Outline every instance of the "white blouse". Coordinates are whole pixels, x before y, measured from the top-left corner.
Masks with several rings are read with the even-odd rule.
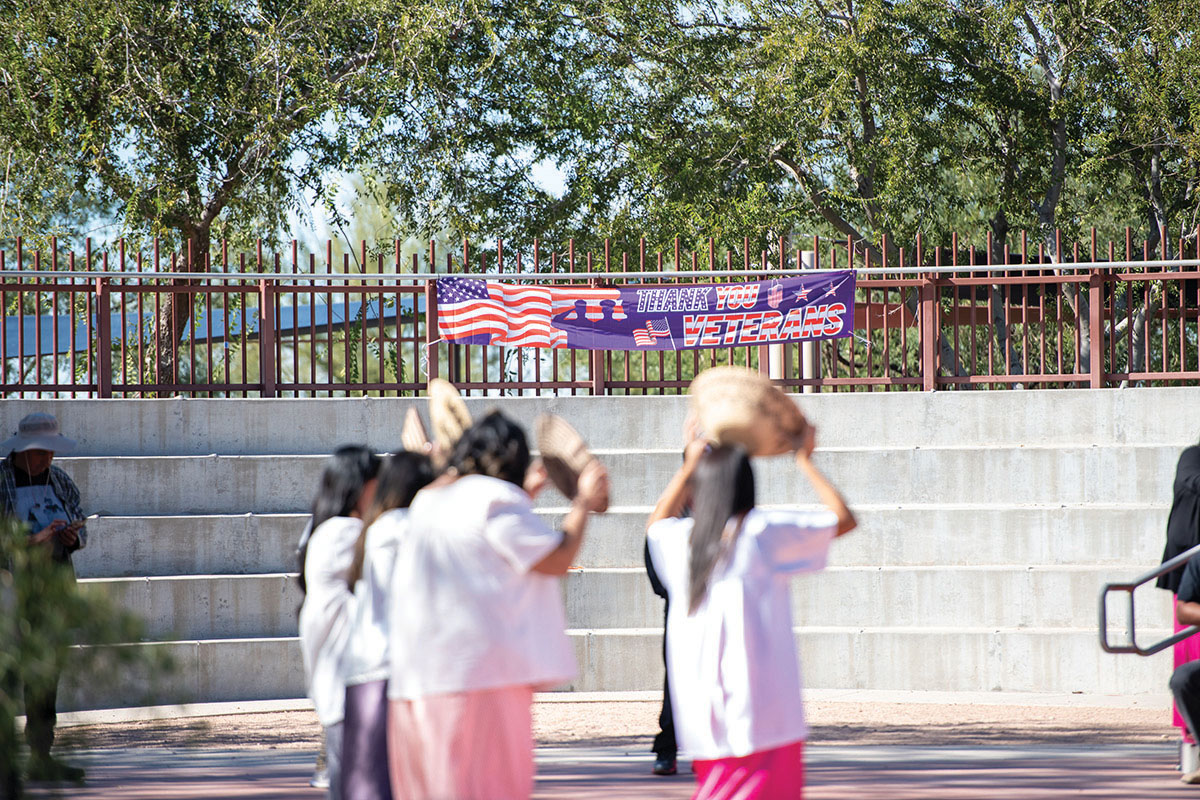
[[[530,571],[560,544],[562,536],[534,514],[530,497],[513,483],[473,474],[418,493],[410,509],[410,530],[398,547],[389,612],[391,667],[388,695],[391,699],[411,699],[423,696],[525,685],[546,689],[573,679],[577,671],[572,646],[565,632],[565,617],[558,578]]]
[[[341,722],[344,716],[345,691],[342,662],[350,634],[351,623],[354,613],[354,597],[346,582],[353,559],[355,542],[362,528],[361,520],[347,517],[334,517],[322,523],[309,537],[305,561],[306,595],[299,614],[299,634],[309,693],[321,725],[328,726]]]
[[[748,513],[731,552],[715,566],[704,600],[694,614],[689,614],[689,551],[693,520],[672,518],[659,521],[648,529],[649,546],[655,570],[668,590],[670,601],[667,625],[667,659],[675,724],[680,746],[693,758],[703,760],[745,756],[805,739],[808,731],[803,711],[800,673],[790,608],[789,576],[822,569],[838,523],[833,511],[754,510]]]
[[[389,634],[387,615],[392,576],[394,569],[397,546],[408,529],[408,509],[393,509],[380,515],[366,532],[364,564],[362,574],[354,589],[355,601],[355,613],[351,627],[350,639],[344,661],[345,684],[352,685],[387,679],[389,674],[388,646]]]

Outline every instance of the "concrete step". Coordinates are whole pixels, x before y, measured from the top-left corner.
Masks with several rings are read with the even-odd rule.
[[[152,639],[232,639],[297,636],[297,614],[303,598],[294,574],[268,574],[264,575],[201,575],[154,577],[83,579],[81,585],[105,595],[115,604],[141,617],[146,625],[145,635]]]
[[[928,628],[951,627],[962,623],[999,628],[1056,628],[1094,631],[1097,620],[1097,598],[1104,583],[1124,578],[1110,567],[832,567],[818,575],[798,578],[792,582],[792,610],[796,623],[841,626]],[[296,636],[297,611],[303,598],[293,574],[262,575],[153,577],[84,579],[81,585],[107,595],[114,603],[146,620],[146,635],[152,639],[209,639]],[[568,626],[581,629],[653,628],[662,626],[664,604],[651,590],[643,568],[601,568],[570,571],[563,584]],[[1148,586],[1137,594],[1138,628],[1156,627],[1171,617],[1171,596]],[[1124,625],[1124,610],[1115,603],[1110,611],[1114,626]],[[870,598],[855,603],[850,598]]]
[[[1200,406],[1200,386],[1095,390],[1027,390],[1007,392],[843,392],[794,396],[798,404],[820,429],[820,443],[826,446],[950,446],[996,444],[1080,445],[1094,442],[1183,445],[1196,442],[1195,409]],[[328,399],[197,399],[95,400],[7,399],[9,430],[23,414],[38,410],[56,413],[66,434],[80,441],[79,455],[325,454],[344,442],[367,442],[383,451],[399,447],[399,428],[406,409],[415,402],[424,414],[425,399],[363,397]],[[687,396],[537,397],[469,397],[468,408],[477,416],[502,403],[505,412],[529,427],[539,413],[552,412],[565,416],[594,447],[680,449],[680,430],[688,408]]]
[[[89,546],[75,555],[73,559],[77,575],[82,578],[191,575],[233,575],[290,572],[297,569],[296,548],[302,532],[309,518],[308,514],[248,514],[229,515],[161,516],[103,516],[88,520]]]
[[[1096,646],[1095,633],[1049,629],[1018,630],[958,627],[929,630],[870,628],[809,628],[796,630],[805,686],[811,689],[961,692],[1050,692],[1066,694],[1161,696],[1172,667],[1169,652],[1146,658],[1105,654]],[[173,672],[150,676],[128,668],[98,675],[66,669],[58,700],[60,711],[147,705],[303,698],[305,690],[298,640],[291,638],[208,640],[134,645],[169,654],[176,666]],[[571,630],[581,677],[563,689],[581,692],[626,691],[661,691],[663,675],[661,629]],[[1168,632],[1145,631],[1148,639]]]
[[[828,628],[802,628],[797,631],[804,685],[815,689],[860,689],[965,692],[988,691],[1047,692],[1102,694],[1161,694],[1172,669],[1170,652],[1144,657],[1105,654],[1097,645],[1095,632],[1047,629],[946,628],[938,629],[868,628]],[[660,687],[663,673],[660,632],[650,629],[573,631],[582,677],[571,688],[576,691],[651,690]],[[1148,641],[1169,631],[1143,631]]]
[[[838,542],[831,552],[831,564],[846,566],[878,566],[976,564],[999,565],[1110,565],[1116,570],[1136,570],[1156,564],[1161,554],[1168,506],[1164,504],[1003,506],[931,505],[858,505],[854,509],[861,527]],[[228,515],[97,517],[88,522],[91,545],[75,555],[74,563],[79,577],[96,577],[253,574],[295,571],[295,547],[308,517],[304,514],[240,514]],[[578,564],[584,567],[640,567],[648,506],[616,507],[591,519]],[[566,510],[555,507],[539,509],[549,523],[556,526]]]
[[[1097,626],[1099,594],[1103,584],[1128,577],[1108,567],[832,567],[817,575],[800,577],[792,581],[792,614],[797,625],[934,629],[966,624],[1007,629],[1050,628],[1094,632]],[[567,622],[574,629],[654,628],[662,626],[664,602],[652,592],[644,571],[637,569],[590,569],[570,572],[566,582]],[[1137,593],[1138,628],[1159,627],[1172,616],[1171,594],[1148,587]],[[1110,611],[1114,626],[1123,624],[1125,610],[1114,603]]]
[[[169,658],[173,669],[152,673],[123,664],[112,670],[63,670],[57,706],[62,711],[149,705],[300,698],[306,696],[304,671],[297,637],[146,643],[132,646],[154,651],[156,656]]]
[[[816,453],[816,461],[852,504],[1050,504],[1163,502],[1169,496],[1179,449],[1169,446],[1120,446],[1099,447],[879,448],[828,448]],[[293,513],[306,510],[316,489],[323,456],[201,456],[191,457],[62,458],[62,465],[80,486],[104,487],[103,494],[89,493],[85,509],[111,515]],[[629,506],[651,506],[679,466],[679,456],[675,452],[653,451],[601,453],[610,470],[614,503]],[[814,502],[815,497],[788,457],[759,460],[756,469],[759,500],[765,504]],[[542,507],[561,505],[564,499],[551,489],[538,498]]]
[[[1072,566],[1103,565],[1126,577],[1160,563],[1169,505],[1164,503],[1103,504],[1099,503],[1059,503],[1038,505],[894,504],[852,503],[859,526],[853,533],[838,540],[829,553],[832,566],[933,566],[966,565]],[[645,523],[652,508],[619,506],[591,519],[577,565],[585,568],[642,567]],[[540,509],[555,525],[562,516],[561,509]],[[820,506],[804,503],[785,507],[816,508]]]

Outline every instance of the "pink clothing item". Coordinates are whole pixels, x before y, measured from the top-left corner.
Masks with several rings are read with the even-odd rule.
[[[1200,635],[1190,637],[1173,645],[1174,669],[1200,658]],[[1180,729],[1182,737],[1186,742],[1193,743],[1193,739],[1177,707],[1173,706],[1173,725]],[[1176,633],[1189,626],[1180,623],[1175,618],[1174,623],[1174,629]]]
[[[389,702],[387,745],[393,797],[408,800],[517,800],[530,797],[533,786],[532,688],[526,685],[503,688],[431,695],[410,700],[394,700]]]
[[[797,800],[802,797],[804,783],[803,740],[741,757],[734,757],[692,762],[697,780],[697,788],[692,800]]]

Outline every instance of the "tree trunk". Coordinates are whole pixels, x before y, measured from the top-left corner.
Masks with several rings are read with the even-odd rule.
[[[1009,374],[1018,375],[1024,374],[1020,353],[1010,335],[1003,304],[1003,295],[1000,285],[994,284],[990,286],[991,308],[991,323],[993,327],[993,334],[999,351],[1005,356]],[[1006,213],[1001,207],[993,216],[989,223],[993,236],[993,242],[1006,243],[1010,227]],[[1025,388],[1022,383],[1014,383],[1011,388]]]
[[[1004,297],[999,285],[992,285],[990,289],[991,301],[991,320],[994,335],[998,349],[1006,361],[1009,375],[1023,375],[1024,371],[1020,353],[1012,339],[1004,307]],[[1024,388],[1023,383],[1015,382],[1010,388],[1019,389]]]
[[[1132,319],[1132,329],[1129,333],[1129,350],[1127,360],[1129,372],[1134,373],[1144,371],[1146,360],[1146,320],[1155,318],[1161,309],[1161,296],[1152,292],[1152,297],[1149,302],[1139,307]],[[1140,385],[1141,380],[1127,379],[1120,384],[1121,388]]]
[[[192,376],[180,376],[178,362],[179,346],[190,326],[196,293],[192,291],[173,291],[165,295],[156,318],[153,333],[153,372],[149,377],[157,386],[154,395],[169,396],[174,392],[169,388],[178,385],[183,378],[190,383]],[[184,246],[183,258],[176,266],[176,271],[195,273],[208,272],[209,263],[210,229],[207,225],[202,227],[187,226],[181,230]],[[171,280],[170,286],[191,290],[194,282],[185,280]]]

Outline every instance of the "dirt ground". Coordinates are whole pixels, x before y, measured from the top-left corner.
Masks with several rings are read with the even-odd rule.
[[[1151,709],[859,703],[843,702],[810,702],[806,704],[813,744],[967,746],[986,744],[1031,745],[1044,744],[1142,744],[1176,738],[1167,711]],[[92,748],[191,747],[286,749],[316,749],[321,731],[311,710],[119,723],[60,728],[59,741],[63,746]],[[647,749],[657,728],[658,703],[644,701],[621,702],[546,702],[534,704],[534,733],[539,744],[556,745],[568,743],[618,744]]]

